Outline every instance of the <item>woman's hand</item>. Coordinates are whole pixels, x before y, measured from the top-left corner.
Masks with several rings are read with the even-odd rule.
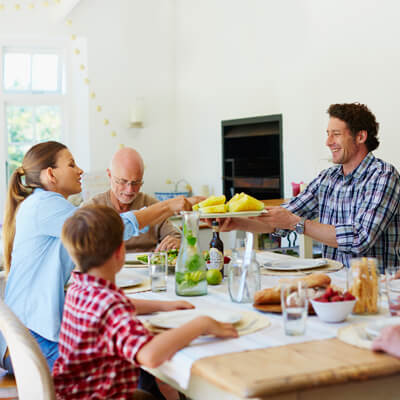
[[[176,310],[193,309],[195,308],[195,306],[189,302],[180,300],[178,301],[162,301],[160,311],[172,311]]]
[[[168,206],[170,210],[173,214],[182,211],[191,211],[192,209],[192,203],[186,197],[182,196],[177,196],[177,197],[167,200],[164,201]]]

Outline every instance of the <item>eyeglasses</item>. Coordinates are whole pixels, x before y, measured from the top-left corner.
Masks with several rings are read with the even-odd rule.
[[[122,178],[113,177],[114,182],[118,185],[125,186],[132,185],[130,186],[135,187],[142,186],[144,182],[145,181],[129,181]]]

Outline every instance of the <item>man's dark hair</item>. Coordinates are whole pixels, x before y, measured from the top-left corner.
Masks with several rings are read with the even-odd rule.
[[[334,117],[344,121],[351,132],[353,137],[355,137],[357,133],[363,130],[367,131],[367,139],[365,143],[367,147],[368,151],[374,151],[379,145],[379,141],[377,137],[379,128],[379,124],[376,120],[375,115],[370,111],[366,105],[358,103],[345,103],[343,104],[331,104],[327,111],[330,117]]]

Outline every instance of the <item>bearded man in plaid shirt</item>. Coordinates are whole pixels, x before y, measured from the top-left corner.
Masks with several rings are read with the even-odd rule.
[[[348,267],[352,257],[375,257],[382,273],[386,267],[399,265],[400,259],[400,189],[399,172],[391,165],[376,157],[371,153],[380,145],[377,137],[379,125],[374,115],[366,106],[358,103],[349,104],[332,104],[327,111],[330,117],[328,125],[326,143],[331,152],[334,166],[321,172],[307,187],[303,192],[281,207],[267,207],[268,213],[264,216],[252,220],[242,221],[233,219],[224,223],[220,230],[242,229],[257,232],[272,232],[276,229],[281,230],[293,230],[300,234],[304,234],[323,244],[323,257],[337,260]]]

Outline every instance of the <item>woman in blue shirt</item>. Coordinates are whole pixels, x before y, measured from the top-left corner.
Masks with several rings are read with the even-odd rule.
[[[4,300],[36,339],[51,368],[58,355],[58,337],[61,324],[64,300],[64,286],[68,282],[74,265],[60,239],[61,232],[64,221],[73,214],[76,209],[67,199],[70,195],[81,192],[81,176],[83,172],[76,164],[72,155],[65,145],[53,141],[34,145],[26,154],[20,167],[12,174],[10,181],[3,228],[5,269],[8,275]],[[191,209],[192,204],[186,198],[177,198],[162,202],[138,211],[120,214],[125,226],[124,240],[148,230],[145,226],[159,223],[178,211]],[[3,337],[0,343],[0,358],[8,371],[12,370]]]

